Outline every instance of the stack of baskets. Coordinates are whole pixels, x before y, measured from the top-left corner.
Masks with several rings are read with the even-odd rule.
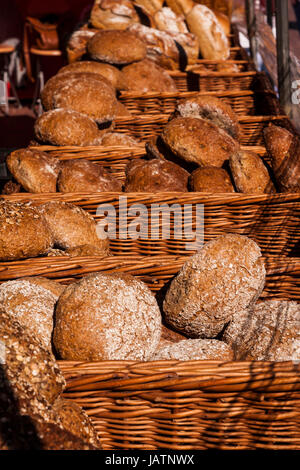
[[[132,361],[108,361],[93,363],[60,361],[60,366],[68,382],[65,397],[75,401],[84,407],[99,432],[104,449],[259,449],[300,449],[300,365],[289,362],[279,363],[265,362],[169,361],[136,363]],[[127,193],[127,205],[141,203],[149,207],[153,204],[204,204],[204,241],[225,233],[245,234],[258,242],[265,259],[267,279],[263,297],[300,300],[299,276],[300,272],[299,247],[300,194],[291,193],[255,195],[237,194],[216,195],[201,193]],[[122,93],[121,100],[134,116],[117,120],[116,127],[117,132],[126,132],[142,140],[158,134],[174,109],[177,100],[197,92],[219,96],[229,103],[240,117],[244,147],[250,147],[268,161],[262,138],[262,129],[271,121],[294,131],[289,119],[281,111],[275,94],[266,76],[254,70],[252,63],[238,43],[237,34],[232,34],[231,60],[237,64],[239,73],[216,72],[216,62],[204,61],[210,72],[171,72],[178,87],[179,93],[145,94]],[[99,271],[112,272],[127,272],[142,279],[154,291],[159,291],[176,274],[191,252],[185,249],[185,240],[176,240],[171,233],[170,238],[151,241],[150,239],[117,239],[111,241],[112,257],[101,259],[96,257],[78,258],[40,258],[21,261],[0,263],[0,282],[31,275],[43,275],[66,284],[88,273]],[[84,158],[113,169],[113,174],[123,180],[126,163],[145,154],[144,148],[58,147],[38,147],[61,159]],[[51,199],[67,201],[84,208],[96,217],[97,206],[102,203],[112,203],[119,211],[120,193],[74,194],[35,195],[21,194],[6,196],[11,200],[33,200],[40,202]],[[195,228],[194,213],[189,223]]]

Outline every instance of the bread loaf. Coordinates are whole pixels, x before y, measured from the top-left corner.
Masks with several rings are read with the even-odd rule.
[[[143,61],[137,62],[129,65],[123,68],[122,72],[124,84],[124,90],[133,91],[140,93],[155,92],[176,92],[177,88],[175,82],[165,70],[150,59],[144,59]]]
[[[154,15],[154,19],[157,29],[164,31],[172,31],[178,33],[187,33],[189,32],[185,23],[183,15],[176,15],[174,11],[167,7],[165,7],[158,11]]]
[[[236,187],[239,192],[253,194],[260,194],[276,192],[268,171],[260,156],[251,151],[246,151],[240,150],[230,155],[229,162],[231,171],[234,181]]]
[[[229,175],[225,169],[213,167],[204,167],[194,170],[191,175],[189,183],[192,191],[204,192],[215,193],[222,193],[235,192]]]
[[[74,31],[70,37],[66,48],[68,63],[72,63],[81,59],[86,54],[87,50],[87,43],[94,35],[97,31],[97,29],[90,29],[85,27],[85,28]]]
[[[58,302],[56,312],[56,321],[53,339],[56,348],[62,358],[73,360],[145,360],[149,359],[158,345],[161,334],[161,314],[154,296],[147,286],[140,281],[127,274],[118,274],[96,273],[84,277],[78,282],[67,287]]]
[[[144,9],[150,14],[153,15],[154,13],[162,8],[164,1],[165,0],[135,0],[134,3],[136,5],[143,8]]]
[[[232,318],[234,314],[252,306],[262,292],[265,280],[265,269],[260,250],[254,241],[244,236],[228,234],[216,238],[205,244],[202,249],[185,263],[178,274],[171,283],[164,300],[163,306],[166,322],[179,331],[196,338],[215,338]]]
[[[105,134],[104,135],[101,140],[101,145],[104,146],[118,146],[135,147],[143,145],[141,142],[131,136],[124,133],[113,132],[109,132]]]
[[[187,15],[193,7],[195,3],[193,0],[166,0],[166,2],[167,6],[171,8],[177,15]]]
[[[131,1],[127,0],[95,0],[93,7],[91,11],[90,20],[91,24],[96,28],[101,29],[111,29],[125,30],[129,26],[134,23],[139,22],[139,18],[137,14]]]
[[[231,361],[234,359],[233,349],[224,342],[212,339],[187,339],[174,343],[166,344],[156,350],[151,360],[176,360],[180,361],[201,360],[208,360]]]
[[[122,90],[123,88],[122,74],[119,69],[109,64],[93,61],[89,61],[85,60],[87,61],[75,62],[67,65],[63,67],[58,71],[58,75],[69,73],[94,73],[106,78],[113,88],[118,90]]]

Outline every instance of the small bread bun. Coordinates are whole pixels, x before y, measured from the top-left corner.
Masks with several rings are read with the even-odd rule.
[[[56,182],[60,167],[60,162],[58,159],[38,150],[32,150],[29,148],[17,150],[8,155],[6,163],[9,170],[13,176],[22,186],[25,190],[31,193],[49,193],[56,192]]]
[[[71,35],[68,41],[66,48],[68,63],[73,63],[80,60],[87,52],[87,42],[98,32],[97,29],[92,29],[84,27],[78,30],[74,31]]]
[[[237,115],[235,113],[230,106],[217,97],[208,95],[200,95],[199,95],[179,101],[175,109],[175,116],[178,115],[182,117],[196,117],[210,121],[228,133],[233,139],[239,140],[240,136],[240,127]]]
[[[140,141],[136,139],[131,136],[124,133],[112,132],[111,132],[104,134],[104,135],[101,140],[101,145],[104,146],[118,146],[135,147],[143,145]]]
[[[57,181],[59,191],[64,193],[81,192],[94,192],[121,191],[122,187],[121,183],[107,172],[101,165],[89,161],[87,160],[78,159],[74,160],[64,161]]]
[[[188,339],[173,343],[167,344],[157,349],[151,359],[154,360],[176,360],[180,361],[201,360],[207,360],[230,361],[234,359],[233,349],[224,342],[212,339]]]
[[[263,290],[265,279],[265,268],[258,245],[252,240],[244,236],[229,234],[216,238],[205,244],[203,248],[185,263],[176,277],[171,283],[163,304],[166,322],[179,331],[192,337],[205,338],[214,338],[221,332],[227,322],[231,320],[234,313],[239,312],[253,305]]]
[[[51,351],[51,340],[53,328],[53,321],[54,309],[58,296],[43,287],[35,282],[31,282],[30,279],[25,280],[20,279],[6,282],[0,285],[0,304],[11,318],[17,320],[20,325],[33,336],[37,339],[44,348]]]
[[[59,146],[85,146],[92,145],[100,138],[101,134],[95,121],[86,115],[69,109],[56,109],[43,113],[36,121],[34,127],[35,137],[41,142]]]
[[[276,300],[271,300],[258,303],[248,310],[235,312],[231,322],[224,332],[223,339],[234,348],[237,360],[289,361],[300,361],[300,304],[292,301]]]
[[[161,9],[164,2],[164,0],[135,0],[134,2],[137,6],[141,7],[147,12],[152,15],[157,11]]]
[[[160,67],[151,60],[145,58],[144,60],[124,67],[122,71],[124,83],[124,89],[131,91],[135,91],[139,93],[156,92],[176,92],[177,88],[174,81],[167,72],[167,71]]]
[[[193,0],[166,0],[166,2],[167,6],[171,8],[177,15],[187,15],[189,12],[193,7],[195,3]]]
[[[157,159],[147,160],[137,159],[131,161],[126,168],[125,192],[151,192],[172,191],[187,192],[187,187],[189,173],[178,165],[172,162],[165,160]]]
[[[186,16],[186,20],[190,31],[192,33],[197,37],[201,54],[204,59],[211,60],[225,60],[229,58],[230,54],[230,49],[228,40],[224,31],[213,11],[208,8],[204,5],[195,5]]]
[[[139,22],[139,18],[137,14],[131,1],[127,0],[95,0],[93,7],[91,11],[90,20],[91,24],[96,28],[101,29],[111,29],[124,30],[133,23]]]
[[[204,192],[217,193],[222,193],[235,192],[229,175],[226,170],[221,168],[211,167],[205,167],[194,170],[190,177],[190,186],[192,191]]]
[[[51,232],[54,243],[58,248],[67,249],[74,248],[83,245],[90,245],[95,246],[102,250],[103,254],[108,254],[109,244],[108,239],[102,240],[97,236],[95,219],[90,214],[79,207],[68,203],[53,201],[47,203],[40,205],[38,209],[45,219]]]
[[[238,143],[223,130],[211,122],[197,118],[189,118],[177,117],[169,122],[164,128],[162,132],[161,137],[164,142],[176,156],[186,161],[195,163],[201,166],[212,166],[221,167],[231,154],[236,151],[238,147]]]
[[[6,201],[0,201],[0,260],[15,260],[45,255],[53,245],[53,240],[51,232],[42,214],[34,207],[29,203],[21,203]]]
[[[78,282],[68,286],[59,299],[56,311],[56,321],[53,338],[55,346],[61,357],[67,360],[93,361],[102,360],[146,360],[150,358],[157,347],[161,334],[161,314],[154,296],[147,286],[141,281],[126,274],[119,274],[96,273],[84,277]]]
[[[109,64],[93,61],[82,61],[80,62],[75,62],[67,65],[63,67],[58,71],[58,75],[69,73],[92,73],[97,74],[107,79],[110,83],[112,87],[118,90],[123,90],[122,81],[122,74],[120,70],[113,66]]]
[[[242,193],[257,194],[271,193],[276,192],[268,171],[260,156],[251,151],[243,151],[241,150],[230,155],[229,162],[231,171],[237,190]]]
[[[87,46],[89,54],[93,59],[112,64],[123,65],[129,64],[133,62],[143,60],[146,56],[146,46],[136,35],[129,31],[115,30],[105,30],[103,31],[99,31],[96,35],[92,37]]]
[[[158,11],[154,15],[154,21],[157,29],[164,31],[171,31],[179,33],[187,33],[189,32],[185,23],[183,15],[177,15],[171,8],[165,7]]]

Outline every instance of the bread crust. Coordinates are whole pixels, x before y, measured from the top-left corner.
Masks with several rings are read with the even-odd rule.
[[[155,92],[176,92],[177,88],[175,83],[166,70],[159,66],[153,61],[145,58],[143,61],[137,62],[129,65],[123,68],[122,73],[124,81],[124,87],[126,90],[140,93]]]
[[[19,149],[8,155],[6,163],[9,170],[13,176],[22,186],[25,190],[31,193],[49,193],[56,192],[56,184],[57,178],[60,168],[60,161],[54,157],[52,157],[45,153],[38,150],[33,150],[29,148]]]
[[[66,49],[68,59],[68,63],[73,63],[80,60],[87,52],[87,42],[99,31],[96,29],[91,29],[84,27],[73,32],[68,42]]]
[[[230,156],[238,147],[238,143],[224,131],[211,122],[196,118],[187,118],[177,117],[169,122],[164,128],[162,132],[161,137],[164,142],[176,156],[186,161],[195,163],[201,166],[212,166],[221,167]]]
[[[196,3],[192,0],[166,0],[166,2],[167,6],[171,8],[177,15],[187,15]]]
[[[90,20],[91,24],[96,28],[101,29],[108,29],[125,30],[129,26],[134,23],[139,22],[139,18],[137,14],[131,1],[125,0],[95,0],[94,5],[91,11]]]
[[[260,250],[254,241],[244,236],[228,234],[216,238],[205,244],[201,250],[187,261],[172,282],[163,302],[163,306],[166,322],[177,330],[195,338],[214,338],[222,331],[224,327],[231,319],[234,314],[252,306],[256,301],[263,289],[265,280],[265,269]]]
[[[164,1],[165,0],[135,0],[135,2],[134,2],[136,5],[141,7],[146,10],[149,14],[153,15],[154,13],[162,8]]]
[[[213,167],[205,167],[194,170],[190,177],[190,186],[192,191],[218,193],[226,193],[235,192],[229,175],[225,169]]]
[[[141,142],[131,136],[124,133],[112,132],[110,132],[103,135],[101,142],[101,146],[118,146],[135,147],[143,145]]]
[[[67,65],[63,67],[58,71],[58,75],[66,73],[80,73],[84,72],[97,74],[107,79],[113,88],[118,90],[122,90],[123,88],[122,72],[117,68],[109,64],[93,61],[89,61],[85,61],[75,62]]]
[[[178,33],[187,33],[189,32],[185,23],[183,15],[177,15],[171,8],[165,7],[158,11],[154,15],[154,21],[157,29],[164,31],[172,31]]]
[[[84,277],[78,282],[67,287],[58,302],[56,312],[56,321],[53,338],[55,346],[62,358],[73,360],[145,360],[149,359],[158,345],[161,334],[161,314],[153,294],[145,284],[129,275],[125,274],[118,274],[96,273]]]
[[[176,360],[180,361],[201,360],[207,360],[230,361],[234,359],[233,349],[224,342],[211,339],[187,339],[174,343],[166,344],[156,350],[151,360]]]
[[[257,194],[272,193],[276,192],[275,188],[270,177],[269,173],[260,156],[251,151],[244,151],[240,150],[237,152],[232,154],[229,159],[230,168],[237,190],[242,193]]]
[[[146,46],[137,36],[128,30],[125,31],[121,30],[104,30],[99,32],[89,40],[87,47],[89,54],[93,59],[112,64],[123,65],[145,59],[146,54]]]

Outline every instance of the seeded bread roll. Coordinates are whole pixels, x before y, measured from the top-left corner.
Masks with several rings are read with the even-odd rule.
[[[185,99],[179,101],[175,109],[175,116],[188,117],[196,117],[210,121],[228,133],[232,138],[239,140],[241,132],[238,117],[229,105],[224,102],[220,99],[216,97],[208,95],[199,95],[201,94]]]
[[[96,223],[92,216],[81,208],[68,203],[52,201],[39,206],[39,210],[46,220],[56,247],[64,249],[74,248],[83,245],[91,245],[101,249],[104,255],[108,253],[109,245],[108,240],[102,240],[97,236]]]
[[[146,12],[147,12],[152,15],[157,11],[161,9],[164,2],[164,0],[136,0],[134,1],[135,5],[139,6],[146,10]]]
[[[101,140],[101,145],[104,146],[121,146],[134,147],[144,145],[140,141],[136,139],[131,136],[124,133],[113,132],[109,132],[104,135]]]
[[[176,360],[180,361],[201,360],[208,360],[231,361],[234,359],[233,349],[225,343],[221,341],[210,339],[186,339],[176,343],[166,344],[156,350],[151,360]]]
[[[300,304],[296,302],[291,302],[280,300],[271,300],[258,303],[248,310],[236,312],[224,333],[223,338],[227,343],[233,347],[237,360],[289,361],[300,361]]]
[[[131,1],[127,0],[95,0],[94,5],[91,11],[90,20],[91,24],[96,28],[101,29],[113,29],[124,30],[133,23],[139,22],[139,18],[137,14]]]
[[[198,39],[200,51],[203,58],[209,60],[225,60],[229,58],[230,52],[229,42],[223,29],[212,10],[203,5],[195,5],[189,13],[187,14],[186,19],[190,32],[194,34]]]
[[[91,29],[86,27],[80,29],[73,32],[67,44],[66,51],[67,53],[68,63],[73,63],[80,60],[87,52],[87,42],[99,31],[96,29]]]
[[[167,6],[171,8],[177,15],[184,15],[184,16],[188,14],[195,4],[196,3],[192,0],[166,0],[166,2]]]
[[[149,359],[158,345],[161,334],[161,314],[154,296],[145,284],[129,275],[125,274],[118,274],[96,273],[84,277],[78,282],[68,286],[58,301],[56,312],[56,321],[53,338],[56,349],[62,358],[73,360],[138,360],[142,361]]]
[[[265,279],[265,269],[260,250],[254,241],[244,236],[230,234],[219,237],[205,244],[201,250],[184,264],[179,273],[172,282],[164,300],[163,307],[166,321],[174,328],[183,333],[196,338],[214,338],[222,331],[224,327],[232,318],[234,314],[252,306],[263,290]]]
[[[184,20],[184,15],[177,15],[174,11],[167,7],[165,7],[155,13],[154,17],[154,21],[157,29],[164,31],[171,31],[179,33],[188,33],[188,30]]]
[[[53,326],[54,307],[59,297],[48,290],[29,279],[25,280],[19,279],[6,282],[0,285],[0,305],[11,318],[17,320],[21,326],[39,341],[43,348],[51,351],[51,341]]]
[[[177,157],[189,162],[193,162],[201,166],[210,166],[221,167],[225,161],[229,159],[230,155],[237,150],[238,146],[237,142],[223,130],[211,122],[197,118],[189,118],[177,117],[169,122],[164,128],[161,135],[163,141]]]
[[[140,159],[130,161],[126,168],[125,192],[151,192],[172,191],[187,192],[187,186],[189,173],[178,165],[170,161],[158,159],[153,159],[149,161]]]
[[[204,192],[219,193],[226,193],[235,192],[233,187],[231,181],[230,177],[226,170],[221,168],[211,167],[205,167],[194,170],[190,177],[190,186],[192,191]]]
[[[30,203],[19,203],[7,201],[0,201],[0,260],[15,260],[34,257],[41,255],[45,255],[53,245],[53,240],[51,232],[44,217],[36,208],[32,207]]]
[[[124,89],[131,91],[135,91],[139,93],[156,92],[176,92],[177,88],[175,83],[166,70],[154,63],[152,60],[144,59],[144,60],[124,67],[122,71],[124,82]]]
[[[242,193],[257,194],[271,193],[276,192],[268,171],[260,156],[251,151],[243,151],[241,150],[230,155],[229,162],[231,171],[237,190]]]
[[[89,54],[93,59],[112,64],[123,65],[129,64],[136,61],[143,60],[146,56],[146,46],[135,34],[129,31],[117,30],[104,30],[99,32],[94,36],[92,37],[87,46]]]
[[[74,160],[64,161],[58,177],[58,190],[65,193],[80,192],[92,192],[121,191],[122,187],[121,183],[115,178],[110,175],[102,166],[87,160],[78,159]]]
[[[114,89],[123,90],[123,85],[122,74],[120,70],[113,66],[109,64],[93,61],[82,61],[80,62],[75,62],[67,65],[63,67],[58,71],[58,75],[69,73],[93,73],[101,76],[107,79]]]
[[[13,176],[22,186],[25,190],[31,193],[41,193],[56,192],[56,182],[60,167],[60,161],[56,158],[50,156],[44,152],[28,148],[26,149],[20,149],[9,154],[6,160],[7,167]]]
[[[95,144],[99,140],[102,135],[95,121],[88,116],[79,112],[67,109],[56,109],[43,113],[36,121],[34,127],[35,136],[40,142],[60,146],[86,146]]]

